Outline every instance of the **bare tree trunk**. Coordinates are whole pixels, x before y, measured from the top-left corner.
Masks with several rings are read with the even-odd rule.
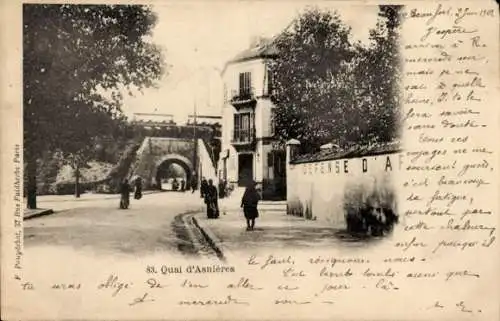
[[[78,163],[76,166],[75,173],[75,197],[78,198],[80,197],[80,186],[79,182],[80,176],[80,171]]]
[[[37,194],[37,190],[36,169],[37,165],[36,162],[36,158],[28,158],[27,161],[27,208],[30,209],[36,209],[37,207],[37,202],[36,198]]]

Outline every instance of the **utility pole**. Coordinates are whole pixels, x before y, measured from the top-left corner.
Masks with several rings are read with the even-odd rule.
[[[193,130],[194,150],[193,165],[193,169],[196,180],[196,183],[198,187],[199,176],[198,178],[198,141],[196,136],[197,116],[197,108],[196,99],[194,102],[194,115]]]
[[[198,180],[198,168],[197,164],[198,150],[198,146],[196,136],[196,127],[197,107],[197,102],[196,102],[198,94],[199,88],[195,88],[194,109],[194,113],[193,132],[194,148],[193,167],[194,175],[196,175],[197,182]],[[195,55],[198,55],[198,49],[196,48],[194,49]],[[199,85],[199,79],[196,79],[196,85]]]

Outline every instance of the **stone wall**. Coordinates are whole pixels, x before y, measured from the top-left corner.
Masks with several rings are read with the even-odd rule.
[[[287,149],[287,214],[301,216],[309,219],[325,221],[336,227],[345,228],[347,215],[358,215],[361,209],[366,207],[388,209],[397,214],[397,198],[394,191],[394,181],[401,167],[401,153],[396,149],[383,150],[377,149],[367,150],[356,153],[337,153],[333,152],[326,156],[301,159],[293,156],[293,149],[298,146],[289,145]]]

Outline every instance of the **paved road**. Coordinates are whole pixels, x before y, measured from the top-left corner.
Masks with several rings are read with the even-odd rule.
[[[210,232],[211,238],[215,240],[226,257],[262,251],[278,253],[284,250],[332,249],[334,248],[351,251],[361,248],[369,244],[375,244],[380,239],[367,239],[349,235],[344,229],[336,228],[327,222],[314,221],[288,215],[283,211],[262,210],[256,224],[255,230],[247,231],[244,217],[241,210],[237,211],[232,210],[221,215],[218,220],[208,220],[204,214],[196,214],[195,217],[199,225]]]
[[[42,197],[40,202],[44,207],[51,206],[60,211],[54,214],[24,221],[24,243],[26,248],[37,246],[64,246],[79,250],[88,250],[97,254],[116,253],[128,255],[144,255],[161,252],[172,252],[190,255],[214,255],[207,244],[203,243],[203,237],[184,213],[200,210],[202,204],[199,194],[166,192],[146,195],[139,201],[131,200],[131,207],[127,210],[118,210],[118,199],[114,197],[94,197],[84,196],[79,200],[74,200],[70,198],[44,201]]]

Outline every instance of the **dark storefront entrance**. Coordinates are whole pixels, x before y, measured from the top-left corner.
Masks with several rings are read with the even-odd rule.
[[[268,174],[267,179],[264,179],[263,184],[263,198],[267,200],[282,200],[286,199],[286,155],[284,151],[279,150],[275,150],[268,153],[267,160],[267,164]]]
[[[246,186],[252,179],[253,181],[253,154],[239,154],[238,157],[238,185],[241,186]]]

